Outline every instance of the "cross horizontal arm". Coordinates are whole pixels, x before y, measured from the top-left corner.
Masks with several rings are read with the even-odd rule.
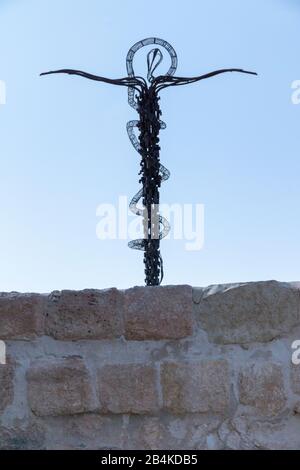
[[[231,72],[235,72],[254,75],[257,75],[257,73],[243,70],[243,69],[232,68],[230,69],[222,69],[211,72],[200,76],[194,77],[187,77],[165,76],[160,76],[155,79],[153,83],[158,91],[164,88],[171,86],[177,86],[190,84],[195,82],[213,77],[220,74]]]
[[[53,74],[64,74],[75,75],[83,77],[91,80],[98,81],[110,84],[122,86],[130,87],[134,88],[140,86],[140,87],[144,86],[145,80],[140,77],[126,77],[118,79],[112,79],[84,72],[79,70],[67,69],[60,69],[62,70],[51,71],[39,74],[42,76]]]

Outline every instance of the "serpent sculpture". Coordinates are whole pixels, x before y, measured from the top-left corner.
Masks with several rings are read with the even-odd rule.
[[[159,104],[159,92],[170,86],[176,86],[189,84],[227,72],[237,72],[256,75],[256,73],[234,68],[217,70],[197,77],[174,77],[177,67],[177,56],[175,50],[168,42],[158,38],[148,38],[134,44],[128,52],[126,62],[128,76],[120,79],[111,79],[72,69],[64,69],[42,73],[44,75],[62,73],[81,76],[92,80],[128,87],[128,102],[137,112],[140,120],[132,120],[127,123],[127,133],[132,144],[141,157],[140,182],[143,186],[132,199],[129,207],[134,214],[143,217],[143,226],[144,238],[130,241],[128,247],[144,251],[145,277],[145,283],[149,286],[155,286],[160,284],[164,275],[162,258],[160,252],[160,240],[170,232],[170,226],[167,220],[159,214],[159,190],[162,181],[166,181],[171,174],[160,162],[159,134],[161,129],[165,129],[166,125],[161,119],[161,112]],[[154,44],[156,46],[147,54],[147,80],[140,76],[135,75],[133,65],[134,56],[140,48]],[[154,76],[154,72],[163,60],[163,55],[158,46],[166,50],[171,58],[171,66],[165,75]],[[139,137],[135,133],[136,128],[139,132]],[[142,207],[137,206],[142,201]]]

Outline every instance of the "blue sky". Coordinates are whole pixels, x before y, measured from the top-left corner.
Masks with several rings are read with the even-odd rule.
[[[144,284],[142,254],[128,249],[125,240],[99,241],[96,236],[96,208],[101,203],[116,203],[120,195],[132,196],[139,188],[137,177],[140,162],[126,135],[126,121],[137,118],[134,110],[128,106],[125,89],[67,76],[38,77],[40,72],[58,68],[75,68],[114,78],[126,75],[125,56],[132,43],[149,36],[163,37],[173,45],[179,55],[178,75],[193,76],[223,67],[241,67],[258,72],[260,76],[225,75],[193,85],[165,90],[161,100],[164,120],[168,127],[161,135],[161,161],[171,170],[171,178],[161,189],[161,201],[167,203],[201,203],[205,205],[205,246],[200,252],[189,252],[184,249],[184,241],[166,240],[160,244],[165,265],[165,284],[187,283],[197,286],[219,283],[270,279],[299,280],[300,253],[299,246],[300,217],[299,146],[300,107],[291,103],[291,83],[300,78],[299,45],[300,2],[295,0],[187,0],[183,2],[165,1],[89,0],[0,0],[0,77],[7,85],[7,104],[0,107],[1,163],[0,205],[1,217],[0,246],[0,291],[12,290],[45,292],[57,289],[121,287]]]

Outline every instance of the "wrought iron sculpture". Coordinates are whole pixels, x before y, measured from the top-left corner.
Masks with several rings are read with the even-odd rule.
[[[145,277],[146,285],[151,286],[159,285],[163,278],[163,263],[160,251],[160,240],[170,232],[170,226],[167,220],[159,214],[159,190],[162,181],[166,181],[170,177],[170,172],[160,162],[159,134],[161,129],[165,129],[166,125],[160,118],[162,113],[159,104],[159,92],[168,87],[190,84],[202,80],[227,72],[236,72],[256,75],[256,73],[234,68],[217,70],[200,76],[192,77],[180,77],[174,76],[177,68],[177,56],[175,50],[168,42],[158,38],[148,38],[134,44],[128,52],[126,62],[128,76],[120,79],[111,79],[72,69],[64,69],[42,73],[41,75],[56,74],[60,73],[80,76],[93,80],[115,85],[128,87],[128,103],[139,113],[139,120],[132,120],[127,123],[127,132],[132,144],[141,157],[140,181],[142,188],[132,199],[130,203],[130,209],[134,214],[143,217],[144,239],[129,241],[129,247],[135,249],[144,251]],[[156,46],[147,54],[147,80],[140,76],[134,75],[133,60],[136,53],[141,48],[152,44]],[[154,76],[154,72],[163,60],[163,54],[157,46],[164,48],[169,54],[171,61],[171,66],[165,75]],[[139,137],[135,136],[134,128],[139,130]],[[137,206],[142,200],[142,207]]]

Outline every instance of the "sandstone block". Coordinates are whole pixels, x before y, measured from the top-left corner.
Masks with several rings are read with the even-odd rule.
[[[3,365],[3,363],[0,367],[0,416],[7,406],[11,404],[13,400],[14,392],[13,384],[14,374],[13,365],[9,364]]]
[[[296,326],[300,324],[300,290],[295,285],[273,281],[256,282],[241,284],[232,284],[217,286],[213,286],[203,289],[200,302],[194,306],[199,324],[208,334],[211,341],[218,343],[229,344],[271,341],[275,338],[288,333]]]
[[[239,375],[239,389],[240,401],[242,404],[254,407],[259,414],[268,416],[272,416],[276,415],[282,411],[286,403],[286,400],[283,375],[281,366],[277,364],[269,362],[264,363],[252,363],[245,366],[241,371]]]
[[[45,437],[42,429],[36,423],[28,425],[24,429],[20,426],[16,424],[15,427],[9,428],[2,426],[0,428],[0,450],[40,450],[45,449],[44,445]]]
[[[300,413],[300,401],[296,402],[293,408],[293,410],[294,414],[299,415]]]
[[[125,338],[131,340],[147,340],[178,339],[183,338],[193,334],[192,293],[192,288],[188,286],[167,286],[159,287],[137,287],[127,290],[125,294]]]
[[[85,450],[118,449],[123,448],[125,436],[125,432],[122,415],[102,415],[90,413],[74,416],[48,417],[45,424],[47,432],[47,450],[63,450],[67,449],[74,450]]]
[[[179,416],[164,413],[157,416],[130,416],[129,420],[127,449],[140,449],[163,450],[167,449],[178,450],[215,449],[219,448],[218,438],[213,434],[223,420],[220,416],[205,414],[187,414]]]
[[[117,414],[121,413],[130,414],[148,414],[158,411],[158,397],[157,374],[153,366],[145,364],[119,364],[117,365],[106,365],[99,370],[98,376],[100,401],[103,412],[109,412]]]
[[[291,385],[292,391],[296,394],[300,395],[300,365],[293,365],[291,369],[290,375]]]
[[[3,293],[0,296],[0,340],[28,340],[43,334],[44,318],[44,309],[46,298],[46,296],[35,294]]]
[[[178,414],[183,413],[208,412],[223,413],[228,410],[230,399],[230,379],[228,363],[224,360],[204,360],[202,361],[193,363],[179,362],[169,362],[162,365],[161,372],[161,379],[163,396],[164,408],[173,413]]]
[[[66,359],[43,360],[34,362],[31,366],[27,373],[27,381],[29,405],[34,414],[41,416],[53,416],[79,414],[93,410],[93,395],[91,381],[89,373],[80,357],[71,357]]]
[[[60,340],[101,339],[111,339],[119,337],[122,333],[121,309],[122,305],[122,294],[116,288],[104,290],[95,290],[89,289],[81,291],[74,291],[66,290],[59,292],[53,292],[49,297],[46,315],[46,331],[48,335]]]
[[[237,450],[298,450],[300,446],[299,423],[299,417],[297,416],[283,416],[282,419],[271,419],[267,417],[264,419],[257,419],[257,417],[251,417],[243,412],[242,414],[224,422],[218,431],[219,436],[224,444],[226,449]]]

